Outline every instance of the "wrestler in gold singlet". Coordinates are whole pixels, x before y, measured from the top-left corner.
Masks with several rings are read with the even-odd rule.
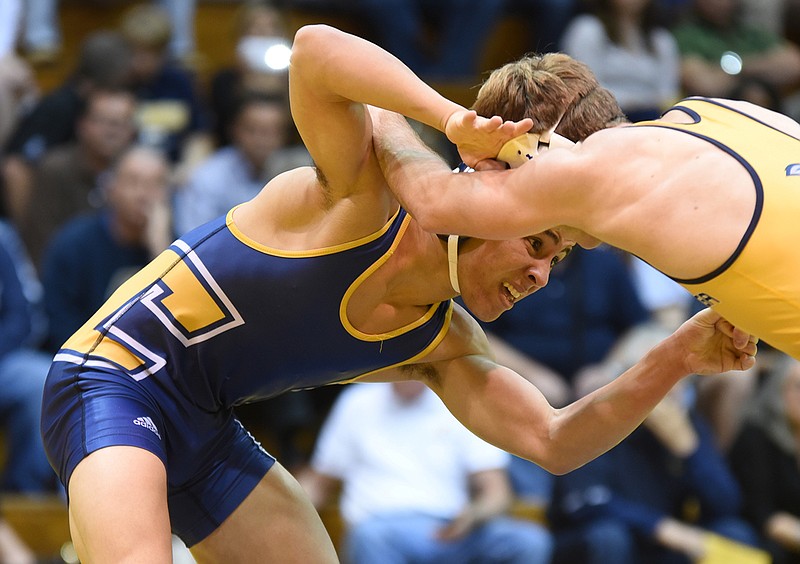
[[[735,252],[715,270],[702,277],[694,279],[675,279],[701,302],[717,311],[735,325],[761,337],[767,343],[800,359],[800,243],[787,235],[790,227],[800,222],[800,140],[719,102],[702,98],[688,98],[672,109],[679,109],[693,118],[694,123],[640,122],[634,126],[661,127],[681,131],[708,141],[726,152],[742,164],[753,179],[756,201],[751,221]]]

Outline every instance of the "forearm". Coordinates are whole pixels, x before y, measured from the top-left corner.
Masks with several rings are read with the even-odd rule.
[[[443,132],[448,119],[454,112],[465,109],[442,96],[421,80],[401,61],[376,45],[357,37],[324,25],[313,25],[301,28],[297,33],[293,44],[291,64],[301,70],[303,75],[313,76],[316,83],[321,85],[323,90],[341,98],[395,111]]]
[[[672,344],[666,341],[653,349],[638,363],[613,381],[557,412],[550,425],[551,442],[559,447],[556,455],[573,467],[578,467],[612,448],[632,432],[680,379],[688,374],[676,359],[676,355],[667,351]],[[564,471],[573,469],[568,467]]]
[[[534,462],[555,475],[572,471],[611,449],[635,429],[672,386],[687,373],[676,359],[675,350],[667,351],[668,345],[659,345],[635,366],[604,387],[562,409],[553,409],[537,389],[513,371],[495,364],[489,358],[473,357],[463,362],[456,361],[429,382],[455,416],[478,436],[506,451]]]
[[[496,226],[490,222],[485,212],[488,206],[497,202],[503,191],[492,172],[456,174],[440,156],[422,142],[403,117],[393,113],[373,111],[373,146],[388,186],[402,206],[411,214],[424,230],[436,233],[450,233],[487,238],[492,235]]]
[[[422,141],[403,116],[395,113],[373,110],[373,146],[388,186],[402,206],[427,230],[437,232],[446,232],[439,228],[453,210],[451,203],[457,195],[457,187],[450,183],[456,176],[445,161]]]

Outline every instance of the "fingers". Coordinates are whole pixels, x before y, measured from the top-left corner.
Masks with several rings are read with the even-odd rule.
[[[745,349],[756,345],[759,339],[755,336],[739,328],[734,326],[729,322],[723,318],[719,318],[715,326],[724,334],[732,339],[733,344],[737,349],[745,351]]]
[[[528,132],[533,126],[533,120],[530,118],[525,118],[517,122],[506,122],[511,130],[512,135],[515,137],[524,133]]]
[[[756,360],[753,352],[753,355],[743,354],[740,357],[741,370],[747,370],[751,368],[755,365]]]
[[[733,327],[733,332],[732,337],[734,345],[737,349],[743,350],[748,344],[755,344],[758,342],[758,338],[736,327]]]

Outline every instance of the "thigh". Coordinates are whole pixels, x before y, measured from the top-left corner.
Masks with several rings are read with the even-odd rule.
[[[223,562],[233,564],[257,561],[305,564],[311,562],[321,564],[338,562],[333,545],[316,511],[298,483],[280,464],[275,463],[255,488],[222,524],[206,538],[191,548],[192,553],[199,563]]]
[[[132,562],[165,563],[171,560],[171,535],[167,504],[167,488],[166,471],[160,459],[148,450],[129,446],[112,446],[95,451],[80,462],[72,474],[68,485],[70,528],[79,559],[84,562]]]

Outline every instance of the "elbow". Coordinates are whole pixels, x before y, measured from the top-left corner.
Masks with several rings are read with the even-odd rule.
[[[577,465],[565,464],[559,460],[554,460],[550,461],[546,461],[539,464],[543,469],[552,474],[556,476],[562,476],[574,470],[578,467]]]
[[[521,457],[526,459],[540,467],[549,473],[558,476],[564,475],[576,469],[578,465],[566,463],[561,457],[552,455],[534,455],[530,456],[520,455]]]
[[[442,229],[442,225],[435,212],[431,206],[427,206],[423,203],[420,202],[411,207],[408,211],[424,231],[432,233],[444,233],[447,231]]]
[[[563,448],[559,448],[559,442],[553,439],[549,439],[543,442],[533,445],[528,453],[518,455],[529,460],[553,475],[560,476],[571,472],[586,463],[586,458],[578,454],[578,457]]]
[[[336,30],[329,26],[322,24],[311,24],[299,28],[294,37],[291,50],[290,66],[295,67],[305,68],[309,65],[319,64],[328,47],[335,41]]]
[[[415,197],[403,203],[405,208],[424,231],[432,233],[445,234],[450,234],[447,218],[447,213],[448,207],[444,200],[433,195],[436,190],[436,186],[430,186],[415,192]]]

